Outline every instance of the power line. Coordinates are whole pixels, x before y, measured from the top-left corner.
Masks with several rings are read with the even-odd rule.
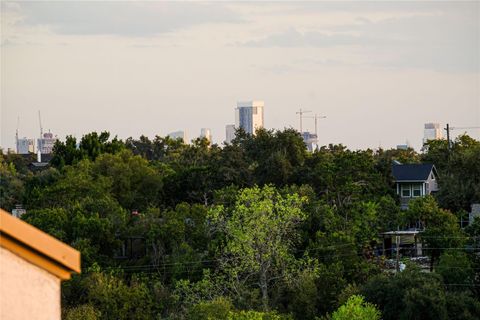
[[[119,269],[125,271],[145,271],[151,269],[164,269],[162,273],[167,273],[166,267],[182,266],[183,267],[189,266],[194,267],[202,265],[207,265],[220,262],[224,262],[224,260],[220,258],[210,259],[193,261],[179,262],[164,262],[156,264],[138,265],[131,265],[123,266],[121,265],[102,268],[105,270],[117,270]],[[356,252],[357,250],[354,245],[347,243],[349,244],[332,245],[324,247],[303,249],[299,250],[292,250],[291,254],[304,252],[308,253],[318,251],[325,251],[348,247],[352,247],[355,252],[344,253],[342,254],[332,252],[331,254],[315,255],[313,253],[312,258],[320,259],[324,261],[328,259],[347,257],[363,256],[367,253],[376,251],[374,250],[370,250],[366,252]],[[422,251],[435,250],[465,250],[472,251],[472,249],[461,247],[422,247]],[[383,253],[398,249],[394,247],[382,250]],[[385,255],[376,255],[371,258],[378,258]],[[475,270],[480,268],[464,268],[467,269],[471,269]],[[414,248],[408,248],[405,250],[410,250]],[[447,268],[456,268],[456,267],[444,267]],[[458,267],[457,268],[462,269],[462,267]],[[189,273],[189,270],[185,271]]]

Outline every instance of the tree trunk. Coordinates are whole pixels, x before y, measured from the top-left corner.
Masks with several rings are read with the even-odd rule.
[[[264,311],[268,311],[269,310],[268,287],[266,270],[263,270],[263,267],[262,270],[260,272],[260,287],[262,294],[262,299],[263,309]]]

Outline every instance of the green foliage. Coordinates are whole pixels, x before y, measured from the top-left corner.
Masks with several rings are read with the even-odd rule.
[[[301,166],[304,162],[307,155],[305,146],[302,138],[299,133],[292,129],[286,129],[282,131],[277,131],[262,129],[258,129],[254,137],[239,130],[232,144],[241,148],[245,153],[246,158],[252,169],[252,173],[259,185],[272,183],[278,186],[282,186],[293,181],[295,173],[295,168]]]
[[[292,318],[286,315],[280,315],[275,312],[261,312],[250,310],[235,310],[231,302],[224,298],[218,298],[211,301],[205,302],[201,302],[193,306],[189,311],[187,318],[191,320],[291,320]]]
[[[115,154],[102,154],[95,162],[92,168],[92,176],[101,179],[104,177],[111,181],[111,194],[119,203],[124,208],[143,210],[151,206],[158,206],[160,191],[162,187],[162,177],[154,168],[150,167],[148,162],[144,159],[138,156],[132,156],[131,152],[125,150]]]
[[[465,291],[465,289],[469,290],[473,284],[474,274],[471,263],[466,253],[456,250],[446,250],[440,257],[438,265],[435,271],[441,275],[448,290],[457,291]]]
[[[101,319],[101,312],[94,308],[92,305],[88,304],[83,304],[85,305],[81,305],[71,308],[65,310],[65,314],[62,318],[66,320],[97,320]]]
[[[362,313],[369,305],[352,299],[361,294],[381,308],[384,319],[478,319],[480,259],[466,248],[479,249],[480,219],[463,231],[459,228],[458,217],[468,211],[471,202],[479,202],[480,171],[479,142],[465,136],[458,138],[448,153],[446,141],[431,141],[427,153],[420,155],[411,150],[349,150],[341,145],[330,145],[308,154],[299,134],[292,129],[281,131],[259,130],[255,136],[239,131],[233,143],[223,147],[211,145],[204,139],[196,139],[191,144],[165,137],[127,139],[125,143],[106,132],[85,134],[79,142],[71,136],[55,144],[52,167],[32,170],[29,164],[35,156],[0,155],[0,206],[9,210],[21,202],[28,211],[22,218],[81,251],[83,273],[62,284],[63,316],[68,319],[292,319],[314,319],[326,317],[338,308],[337,317],[347,312]],[[382,271],[382,258],[375,256],[381,232],[419,223],[423,224],[423,249],[431,258],[432,273],[421,272],[409,264],[404,272],[394,275]],[[391,174],[391,162],[395,159],[404,163],[431,162],[438,168],[440,191],[434,196],[411,201],[409,211],[400,211]]]
[[[31,224],[37,227],[62,241],[68,241],[67,233],[68,213],[65,209],[61,208],[48,208],[42,209],[32,210],[25,214],[22,218]]]
[[[77,139],[72,136],[67,136],[65,142],[58,140],[56,142],[53,149],[53,157],[51,161],[52,165],[62,169],[66,165],[72,165],[77,163],[83,159],[88,159],[93,161],[100,155],[104,153],[117,153],[125,148],[124,143],[116,137],[109,141],[110,133],[105,131],[99,134],[95,132],[90,133],[83,136],[77,147]]]
[[[364,285],[361,291],[367,300],[377,305],[382,312],[383,319],[387,320],[392,319],[447,319],[446,298],[441,277],[437,274],[421,272],[418,268],[413,265],[409,265],[404,271],[393,276],[380,275],[373,278]]]
[[[0,207],[8,211],[10,211],[14,208],[16,204],[22,204],[23,200],[22,195],[24,192],[24,183],[21,176],[18,172],[13,162],[6,162],[2,153],[0,156]]]
[[[317,309],[317,304],[318,300],[322,301],[322,297],[319,297],[319,290],[317,287],[319,280],[317,273],[311,270],[302,270],[295,278],[290,281],[289,290],[288,292],[281,292],[283,299],[287,300],[288,304],[288,311],[294,315],[296,319],[314,319],[318,312]],[[327,287],[321,284],[320,288],[325,288]]]
[[[426,197],[417,199],[409,203],[409,208],[406,213],[407,221],[411,222],[420,221],[423,226],[425,226],[425,230],[422,234],[422,238],[425,242],[427,246],[426,250],[431,259],[431,264],[432,268],[437,258],[447,249],[460,249],[466,244],[466,237],[462,230],[456,217],[450,212],[440,208],[433,197],[428,196]]]
[[[83,160],[73,167],[66,167],[63,176],[37,193],[36,197],[30,200],[30,207],[35,208],[53,208],[49,209],[29,210],[22,218],[36,226],[58,237],[62,240],[81,250],[83,264],[88,267],[94,262],[105,263],[111,258],[120,244],[115,235],[122,232],[126,223],[126,212],[110,194],[111,180],[106,177],[97,177],[93,175],[91,161]]]
[[[473,139],[466,135],[461,135],[455,139],[449,152],[446,140],[430,141],[427,154],[424,155],[424,160],[435,164],[439,172],[439,191],[436,196],[441,207],[457,212],[461,210],[469,211],[471,203],[480,203],[480,142]]]
[[[342,305],[346,303],[351,296],[360,294],[360,288],[355,284],[348,284],[342,291],[339,295],[338,297],[338,301],[339,305]]]
[[[447,292],[446,297],[446,301],[448,312],[448,319],[465,320],[473,320],[480,319],[480,301],[473,296],[467,292]]]
[[[222,269],[233,279],[244,282],[252,278],[257,280],[262,294],[263,305],[265,310],[269,308],[269,298],[268,293],[270,284],[274,279],[287,276],[290,269],[294,267],[295,261],[292,250],[296,240],[296,227],[306,217],[301,208],[303,199],[295,194],[282,197],[273,186],[266,186],[262,188],[255,187],[242,190],[238,196],[235,206],[231,212],[227,212],[221,205],[209,211],[209,218],[226,234],[226,241],[223,253]]]
[[[293,319],[290,316],[277,314],[276,312],[259,312],[250,310],[246,311],[242,310],[243,311],[231,312],[228,316],[227,320],[289,320]]]
[[[224,298],[218,298],[211,301],[205,302],[201,302],[195,305],[189,310],[188,315],[188,319],[195,320],[226,320],[230,319],[230,315],[233,308],[232,303],[228,300]]]
[[[152,319],[151,312],[153,301],[146,284],[139,279],[134,277],[130,280],[130,284],[126,284],[122,278],[112,273],[105,273],[97,272],[92,274],[85,279],[86,285],[86,300],[93,305],[96,309],[100,311],[103,319]]]
[[[387,231],[398,230],[403,224],[401,217],[400,209],[394,199],[390,196],[384,196],[379,199],[377,203],[378,223],[379,223],[378,228],[382,231]]]
[[[375,157],[374,153],[370,150],[362,151],[353,151],[347,150],[343,145],[329,145],[329,147],[323,147],[309,159],[301,174],[301,183],[310,184],[317,192],[321,193],[328,204],[336,206],[342,211],[351,204],[361,199],[371,201],[381,195],[393,194],[389,180],[390,176],[386,176],[376,168]]]
[[[225,295],[225,284],[222,277],[217,275],[212,275],[209,270],[204,270],[203,276],[199,281],[193,282],[186,280],[180,280],[175,283],[175,287],[172,294],[172,298],[180,311],[184,312],[185,307],[191,306],[206,301],[210,301],[221,298]]]
[[[379,310],[372,304],[364,301],[364,297],[357,295],[352,295],[347,301],[345,305],[343,305],[336,311],[332,315],[332,320],[380,320],[381,314]]]

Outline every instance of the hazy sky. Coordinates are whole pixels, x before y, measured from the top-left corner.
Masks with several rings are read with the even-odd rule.
[[[198,136],[202,127],[211,128],[216,143],[225,139],[225,125],[234,122],[234,108],[238,100],[265,100],[265,124],[267,128],[298,127],[297,108],[307,109],[328,117],[319,121],[320,144],[342,143],[353,149],[382,146],[388,148],[409,141],[416,149],[420,147],[425,122],[449,123],[453,126],[480,126],[480,5],[479,1],[429,2],[400,1],[306,2],[142,2],[108,1],[70,2],[1,2],[1,147],[13,147],[18,116],[20,136],[35,137],[39,136],[38,109],[42,114],[43,126],[63,139],[68,133],[81,137],[86,132],[107,130],[121,138],[162,135],[185,128],[190,138]],[[313,131],[313,119],[304,119],[304,127]],[[474,137],[480,140],[480,129],[468,131]]]

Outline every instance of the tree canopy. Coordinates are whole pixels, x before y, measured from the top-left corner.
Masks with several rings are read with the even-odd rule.
[[[50,166],[40,169],[30,165],[34,155],[1,154],[0,159],[0,206],[9,212],[20,204],[28,211],[21,218],[82,252],[82,272],[63,284],[62,298],[64,319],[346,319],[480,319],[480,258],[480,218],[464,229],[461,222],[473,203],[480,203],[480,143],[466,135],[458,137],[449,149],[445,141],[431,141],[423,154],[411,150],[350,150],[342,145],[327,145],[309,154],[299,133],[291,129],[280,130],[259,130],[255,136],[239,131],[231,144],[219,146],[199,138],[189,144],[166,137],[117,139],[107,132],[86,134],[79,141],[71,136],[56,143]],[[391,171],[392,160],[408,163],[430,162],[438,169],[439,193],[410,202],[408,210],[401,210]],[[382,252],[382,232],[405,229],[413,225],[422,226],[420,239],[427,264],[407,261],[405,271],[393,273],[390,260]]]

